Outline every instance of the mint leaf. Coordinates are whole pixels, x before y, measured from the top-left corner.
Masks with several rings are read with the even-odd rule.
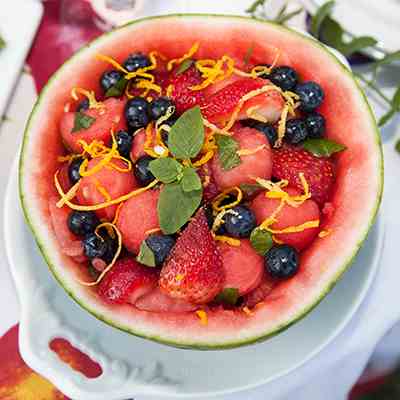
[[[303,11],[303,8],[299,8],[291,12],[287,13],[286,14],[287,4],[285,4],[280,10],[278,14],[273,20],[275,22],[282,25],[284,24],[291,19],[299,14]]]
[[[187,70],[193,65],[194,65],[195,61],[192,59],[186,59],[180,64],[176,72],[176,75],[179,75],[183,73]]]
[[[271,233],[266,230],[259,227],[256,228],[252,230],[250,237],[250,241],[252,246],[257,253],[261,255],[265,255],[268,250],[273,246],[273,241]]]
[[[388,65],[396,61],[400,61],[400,50],[390,53],[386,55],[381,59],[376,61],[372,64],[372,66],[374,70],[375,75],[376,75],[378,68],[383,66]]]
[[[72,133],[85,129],[85,130],[91,127],[91,126],[96,120],[95,118],[88,115],[80,111],[75,113],[74,125],[71,131]]]
[[[125,91],[128,81],[125,77],[122,77],[122,78],[118,80],[116,84],[111,87],[106,91],[105,96],[106,98],[113,97],[119,97],[123,95]]]
[[[398,140],[397,141],[395,145],[395,148],[398,153],[400,153],[400,139]]]
[[[204,127],[200,107],[196,106],[188,110],[180,116],[180,117],[171,128],[168,135],[168,146],[172,154],[179,159],[188,159],[196,157],[202,148],[204,141]]]
[[[372,37],[368,36],[360,36],[362,37],[357,37],[353,39],[349,42],[347,43],[343,43],[338,49],[342,54],[346,56],[350,56],[352,54],[362,50],[362,49],[373,46],[377,44],[377,40]]]
[[[255,0],[245,11],[245,12],[250,14],[254,14],[260,6],[264,6],[267,0]]]
[[[335,4],[335,1],[328,1],[321,6],[312,17],[311,22],[310,32],[314,37],[318,38],[320,30],[320,28],[325,19],[329,16]]]
[[[199,206],[202,198],[202,190],[196,190],[188,192],[184,191],[181,184],[176,182],[170,184],[166,184],[161,190],[157,208],[160,226],[161,230],[166,234],[172,234],[178,231],[191,217]]]
[[[232,169],[240,164],[241,162],[240,156],[236,153],[239,149],[239,144],[235,139],[230,136],[224,135],[216,135],[216,141],[218,148],[218,153],[219,161],[221,165],[222,169],[226,171]]]
[[[142,264],[151,267],[155,267],[156,265],[155,257],[153,252],[148,246],[145,240],[143,240],[141,244],[139,253],[137,257],[136,258],[137,261]]]
[[[214,299],[215,302],[221,303],[233,306],[237,303],[239,296],[239,292],[237,288],[224,288]]]
[[[327,17],[321,25],[319,32],[319,39],[324,43],[334,48],[338,49],[343,43],[343,38],[344,30],[340,24],[336,21],[330,17]]]
[[[306,139],[302,144],[303,148],[308,151],[314,155],[318,157],[329,157],[334,153],[342,151],[346,149],[346,146],[343,145],[331,140],[327,139]]]
[[[378,124],[379,127],[383,126],[393,118],[397,111],[392,108],[379,119]]]
[[[194,168],[189,167],[185,167],[183,171],[181,183],[183,191],[186,192],[190,192],[195,190],[199,190],[202,188],[202,184],[199,176],[196,172]]]
[[[175,160],[171,158],[160,158],[150,162],[149,165],[150,172],[154,175],[155,178],[164,183],[171,183],[178,179],[178,177],[182,172],[183,168],[181,164]]]

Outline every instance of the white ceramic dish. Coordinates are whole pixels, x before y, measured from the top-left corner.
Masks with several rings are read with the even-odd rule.
[[[297,368],[312,358],[340,333],[357,309],[365,296],[377,269],[383,242],[383,226],[379,219],[353,265],[333,290],[311,314],[285,332],[261,344],[231,350],[202,352],[176,349],[131,336],[104,324],[79,307],[57,284],[44,261],[24,220],[18,197],[17,164],[16,162],[7,190],[5,206],[5,234],[7,254],[21,303],[20,342],[20,351],[27,364],[50,380],[68,396],[88,400],[120,400],[139,395],[179,397],[184,399],[228,393],[253,388],[279,378]],[[63,364],[47,345],[55,337],[63,337],[101,364],[104,373],[98,378],[88,379]]]
[[[0,9],[0,34],[6,42],[6,47],[0,51],[0,69],[2,76],[2,81],[0,93],[0,117],[2,116],[15,83],[19,75],[37,29],[43,13],[43,6],[39,1],[33,0],[12,0],[14,1],[2,2]]]

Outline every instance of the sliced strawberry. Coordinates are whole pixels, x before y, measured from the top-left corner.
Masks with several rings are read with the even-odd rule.
[[[164,293],[159,287],[157,287],[145,295],[137,299],[134,304],[138,309],[146,311],[155,312],[172,312],[177,313],[184,312],[188,312],[196,310],[199,306],[195,304],[186,302],[186,301],[179,299],[173,298]]]
[[[86,143],[90,143],[94,140],[101,141],[105,144],[109,143],[111,138],[111,131],[113,127],[115,132],[126,127],[125,120],[123,113],[125,102],[114,98],[111,98],[104,101],[104,108],[98,109],[90,109],[82,113],[96,119],[88,129],[82,129],[78,131],[72,132],[75,123],[76,113],[74,112],[68,112],[63,115],[60,122],[60,130],[63,142],[68,149],[75,153],[80,153],[82,150],[82,146],[77,142],[83,139]]]
[[[200,209],[179,238],[176,243],[162,269],[159,283],[162,290],[170,296],[179,299],[189,302],[199,304],[206,303],[214,298],[221,290],[224,278],[224,273],[220,254],[214,240],[208,227],[206,216],[204,210]]]
[[[215,156],[212,161],[212,170],[215,181],[220,189],[224,189],[246,183],[255,183],[254,178],[257,177],[266,179],[270,179],[272,168],[272,154],[268,140],[264,134],[252,128],[240,128],[235,131],[233,137],[238,143],[242,151],[244,149],[249,150],[256,149],[262,146],[264,147],[253,154],[241,156],[241,164],[229,170],[225,171],[221,166],[218,156]]]
[[[135,302],[137,298],[141,297],[153,289],[157,285],[158,275],[156,270],[139,264],[133,257],[128,257],[123,259],[118,260],[110,271],[108,272],[99,285],[98,292],[101,298],[107,302],[121,304],[126,303],[129,299],[129,302]]]
[[[250,244],[249,240],[240,240],[240,246],[231,246],[227,244],[220,244],[219,249],[222,257],[223,267],[225,273],[224,288],[236,288],[241,296],[247,294],[259,285],[262,279],[264,271],[264,266],[263,257],[257,254]]]
[[[301,225],[307,222],[321,219],[318,204],[310,198],[297,207],[286,204],[276,217],[277,221],[270,227],[277,230]],[[277,234],[275,235],[277,239],[285,243],[294,247],[299,251],[307,247],[315,238],[319,231],[318,227],[314,228],[308,228],[300,232],[295,233]],[[280,206],[280,200],[267,198],[264,193],[260,193],[251,203],[251,208],[256,217],[257,224],[261,224],[265,220],[272,215],[274,211]],[[296,189],[289,188],[285,191],[292,196],[299,195],[302,193]]]
[[[259,89],[269,83],[264,79],[243,78],[234,81],[207,98],[202,105],[202,113],[205,118],[214,123],[222,123],[230,118],[243,96],[254,90]],[[274,89],[254,97],[246,101],[242,107],[238,117],[240,119],[244,119],[249,118],[246,111],[251,107],[257,107],[257,113],[267,118],[269,122],[274,122],[279,118],[284,105],[284,101],[280,93]]]
[[[204,200],[208,202],[218,195],[219,191],[218,186],[215,181],[212,171],[211,167],[210,162],[203,165],[199,168],[198,173],[200,177],[203,184],[203,196]]]
[[[277,283],[271,276],[266,273],[264,273],[260,284],[253,290],[244,296],[244,305],[251,308],[255,306],[259,303],[265,300],[266,297],[270,294]]]
[[[55,235],[63,253],[68,256],[73,257],[79,257],[84,255],[82,241],[69,230],[67,222],[71,211],[66,205],[59,209],[56,205],[58,198],[52,197],[49,201],[49,208],[51,220]]]
[[[329,199],[332,189],[334,181],[334,166],[331,160],[327,158],[318,158],[302,148],[291,146],[285,146],[274,151],[273,156],[273,169],[272,174],[275,178],[288,180],[290,185],[302,191],[303,186],[301,182],[299,174],[303,173],[306,180],[309,186],[313,199],[321,206]]]
[[[135,177],[131,171],[123,172],[113,168],[108,164],[92,175],[82,177],[77,194],[78,202],[83,205],[93,205],[106,202],[107,200],[105,194],[101,193],[103,187],[109,195],[111,199],[115,199],[134,190],[138,186]],[[96,212],[99,217],[109,220],[113,219],[118,205],[113,205],[108,207],[97,210]],[[127,168],[126,163],[119,159],[112,159],[112,164],[122,168]],[[88,164],[87,169],[89,170],[94,167],[100,162],[101,158],[94,158]]]
[[[201,83],[202,79],[200,74],[198,70],[193,66],[184,72],[178,75],[174,74],[170,77],[169,84],[173,85],[171,97],[174,102],[176,109],[177,113],[179,114],[191,108],[204,102],[204,94],[202,90],[191,90],[190,88]]]
[[[147,236],[147,232],[152,229],[159,227],[159,224],[157,210],[157,206],[159,195],[159,190],[148,190],[126,201],[120,210],[117,222],[117,226],[121,233],[124,246],[130,251],[136,254],[138,253],[142,242]]]

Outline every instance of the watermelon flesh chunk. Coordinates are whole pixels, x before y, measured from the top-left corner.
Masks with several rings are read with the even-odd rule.
[[[21,198],[25,211],[40,247],[50,262],[54,273],[72,296],[89,311],[116,327],[132,333],[182,347],[203,348],[222,348],[243,345],[270,336],[306,314],[325,295],[346,269],[358,250],[375,218],[382,191],[382,156],[376,125],[364,98],[349,72],[328,52],[312,40],[283,27],[235,17],[172,16],[135,22],[101,38],[65,64],[45,88],[27,126],[21,157],[20,178]],[[65,117],[64,106],[70,99],[71,86],[97,89],[98,78],[106,67],[105,63],[93,61],[96,53],[106,54],[118,60],[124,60],[130,52],[140,51],[146,53],[155,50],[165,55],[168,59],[179,58],[197,41],[201,44],[198,57],[218,59],[227,53],[236,60],[243,60],[250,45],[256,43],[250,61],[251,65],[271,64],[275,58],[277,48],[283,52],[278,64],[293,66],[304,81],[312,80],[320,84],[325,92],[325,101],[318,111],[326,117],[327,137],[347,146],[347,150],[335,157],[336,179],[329,209],[334,210],[324,227],[332,233],[322,239],[318,237],[302,252],[300,272],[292,279],[272,286],[271,292],[262,277],[259,286],[244,295],[245,304],[255,307],[250,317],[238,309],[233,311],[216,308],[206,310],[208,322],[207,326],[202,325],[194,311],[161,313],[140,310],[138,306],[152,291],[131,301],[137,305],[106,305],[97,295],[96,289],[77,284],[76,279],[83,279],[81,265],[69,257],[65,257],[50,216],[49,202],[56,194],[53,184],[53,175],[61,167],[55,158],[63,153],[63,141],[76,152],[81,151],[71,133],[72,116],[66,125],[63,139],[57,134],[61,118]],[[134,240],[125,244],[136,252],[147,231],[158,227],[158,220],[146,214],[145,206],[137,205],[139,212],[130,214],[126,201],[126,216],[119,221],[119,228],[132,235]],[[220,188],[249,181],[252,174],[269,179],[271,175],[265,158],[259,157],[260,151],[253,155],[243,156],[242,175],[247,175],[245,180],[233,173],[225,183],[217,165],[212,164],[213,175]],[[270,301],[249,300],[259,292],[268,294],[257,297]],[[154,222],[145,225],[137,216],[144,214],[144,220]],[[254,157],[253,162],[245,162],[249,157]],[[96,131],[96,139],[102,136]],[[109,140],[108,132],[104,139]]]

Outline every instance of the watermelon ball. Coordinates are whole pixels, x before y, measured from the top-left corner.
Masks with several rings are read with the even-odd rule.
[[[123,130],[121,130],[117,132],[116,136],[116,140],[119,154],[125,158],[129,159],[133,141],[132,135],[131,135],[127,132]]]
[[[71,232],[78,236],[84,236],[88,234],[93,233],[99,223],[99,220],[94,212],[86,211],[78,211],[74,210],[69,214],[67,222],[69,228]]]
[[[292,144],[297,144],[303,141],[307,138],[308,130],[307,132],[306,124],[304,120],[300,118],[296,118],[286,121],[285,140],[288,142]]]
[[[91,260],[98,258],[103,259],[105,262],[110,263],[114,257],[115,251],[115,245],[113,241],[110,237],[106,236],[105,238],[101,238],[93,233],[86,236],[83,241],[84,254]]]
[[[297,273],[299,266],[299,257],[298,253],[296,249],[288,245],[275,245],[267,252],[264,259],[265,263],[265,267],[267,271],[272,277],[281,279],[285,279],[289,278],[293,276]]]
[[[151,172],[149,168],[149,163],[154,160],[153,158],[147,155],[143,156],[138,159],[134,166],[134,174],[136,179],[141,186],[146,186],[152,182],[155,178],[153,174]]]
[[[244,206],[234,206],[224,217],[224,223],[226,231],[230,236],[236,237],[240,238],[249,237],[251,232],[256,226],[256,219],[254,214],[248,207]]]
[[[147,101],[141,97],[134,97],[127,102],[124,111],[126,120],[128,125],[131,129],[136,130],[147,126],[150,121],[149,110],[149,105]]]
[[[149,108],[149,112],[150,116],[153,120],[157,120],[161,117],[165,115],[169,107],[170,107],[174,105],[172,101],[172,100],[167,97],[160,97],[155,99],[150,103]]]
[[[118,82],[123,76],[121,72],[114,70],[104,72],[101,76],[100,81],[100,85],[104,92],[106,92]]]
[[[324,93],[320,85],[312,81],[308,81],[310,82],[305,82],[297,85],[295,89],[295,93],[299,96],[300,100],[300,109],[307,112],[311,112],[321,105],[324,98]]]
[[[295,88],[297,84],[298,80],[298,76],[296,71],[292,68],[288,66],[280,66],[272,69],[271,73],[268,77],[272,82],[283,90],[291,90]]]
[[[278,135],[276,130],[270,123],[266,123],[255,120],[249,119],[250,120],[241,121],[243,125],[257,130],[261,132],[265,135],[269,142],[271,147],[273,147],[275,143],[278,138]]]
[[[326,122],[324,116],[318,113],[312,113],[308,115],[307,116],[305,120],[306,127],[307,129],[308,137],[313,138],[320,138],[324,135],[326,128]]]
[[[76,110],[78,112],[85,111],[89,109],[89,100],[86,98],[79,103],[78,104]]]
[[[175,244],[175,240],[173,236],[167,235],[157,234],[153,234],[148,237],[145,241],[147,245],[153,253],[155,258],[155,262],[156,266],[161,266],[168,256]]]
[[[147,67],[151,65],[149,58],[145,55],[141,53],[136,53],[128,56],[128,58],[124,61],[123,66],[128,72],[134,72],[141,68],[143,68]]]
[[[78,157],[73,159],[70,163],[68,167],[68,176],[70,181],[73,185],[77,183],[81,177],[80,173],[79,172],[80,167],[84,159],[82,157]]]

